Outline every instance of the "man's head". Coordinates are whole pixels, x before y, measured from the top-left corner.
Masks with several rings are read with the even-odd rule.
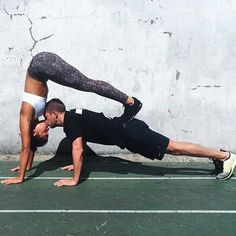
[[[56,98],[53,99],[51,99],[48,103],[47,101],[44,115],[46,120],[46,122],[50,128],[53,128],[61,125],[61,123],[60,116],[64,113],[66,109],[64,103],[60,100]]]
[[[31,127],[31,150],[35,151],[37,148],[38,147],[44,146],[47,143],[48,139],[48,133],[49,129],[47,123],[45,121],[41,121],[35,120]]]

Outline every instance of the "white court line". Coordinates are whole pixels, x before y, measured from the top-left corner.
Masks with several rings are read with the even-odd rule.
[[[208,180],[217,179],[214,177],[185,177],[181,176],[183,177],[97,177],[81,178],[79,179],[86,180]],[[26,177],[26,179],[44,180],[48,180],[65,179],[70,179],[73,177],[68,177],[58,176],[56,177]],[[13,178],[15,176],[0,176],[0,180],[1,179]],[[231,177],[231,180],[236,180],[236,177]]]
[[[61,209],[57,210],[0,210],[0,213],[86,213],[105,214],[103,213],[112,214],[236,214],[236,210],[70,210]]]

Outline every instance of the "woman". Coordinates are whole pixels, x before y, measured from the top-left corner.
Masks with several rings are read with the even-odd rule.
[[[50,80],[56,83],[79,90],[88,92],[92,92],[97,94],[117,101],[123,104],[125,108],[122,118],[125,122],[131,121],[138,112],[142,106],[141,102],[136,99],[125,94],[115,88],[109,84],[103,81],[89,79],[78,70],[66,62],[56,54],[48,52],[42,52],[34,56],[30,64],[26,75],[24,93],[20,113],[20,126],[22,146],[20,154],[20,171],[19,177],[3,180],[2,183],[7,184],[14,184],[23,182],[28,164],[28,169],[30,168],[32,159],[34,153],[31,149],[31,139],[32,125],[37,118],[43,114],[45,107],[48,92],[47,81]]]

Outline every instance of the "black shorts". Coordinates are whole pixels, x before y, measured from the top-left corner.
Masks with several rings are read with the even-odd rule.
[[[134,153],[137,153],[145,157],[152,159],[159,159],[159,160],[163,159],[165,153],[168,146],[170,139],[150,129],[148,125],[144,122],[140,120],[136,119],[133,119],[132,121],[127,124],[126,125],[124,129],[126,138],[125,143],[125,147],[130,151]]]

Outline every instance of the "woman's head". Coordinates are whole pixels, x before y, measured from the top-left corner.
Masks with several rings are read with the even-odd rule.
[[[40,121],[36,120],[32,125],[31,130],[31,150],[36,150],[38,146],[39,147],[43,146],[47,143],[48,139],[48,133],[49,129],[47,123],[44,121]]]

